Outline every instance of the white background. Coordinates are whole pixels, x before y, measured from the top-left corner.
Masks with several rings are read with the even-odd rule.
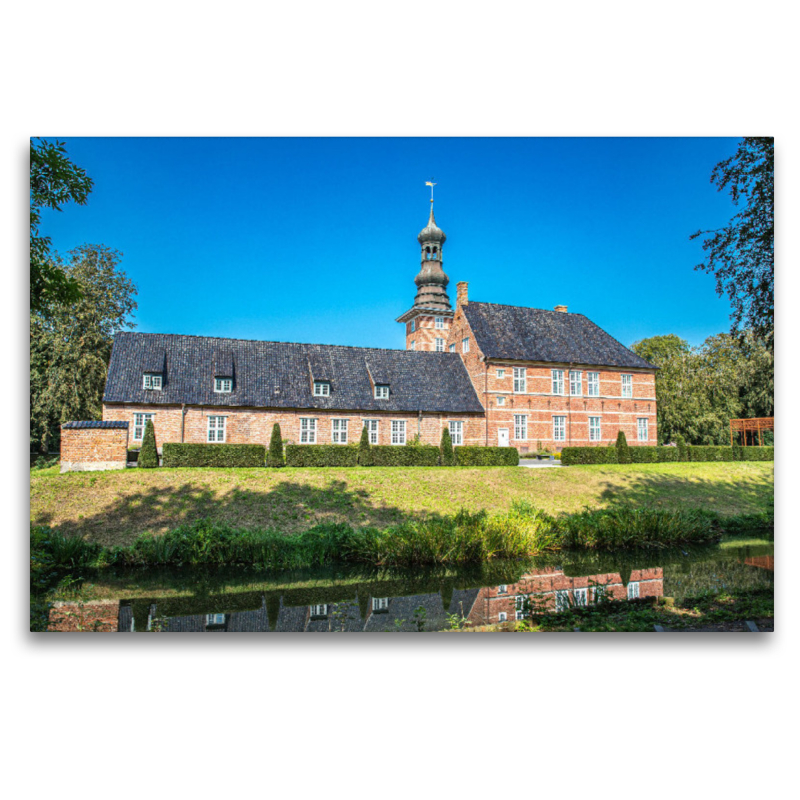
[[[532,797],[555,793],[594,798],[766,797],[795,792],[790,760],[796,749],[797,674],[793,568],[797,527],[784,494],[796,492],[796,415],[791,404],[797,329],[797,26],[787,2],[494,2],[115,3],[71,1],[9,6],[2,27],[2,120],[3,340],[11,362],[6,366],[2,461],[5,508],[3,665],[4,781],[8,797],[230,797],[252,792],[259,796],[448,797]],[[779,293],[778,632],[772,636],[606,636],[141,637],[45,637],[26,634],[28,477],[25,469],[27,402],[27,148],[30,135],[279,135],[774,135],[776,139]]]

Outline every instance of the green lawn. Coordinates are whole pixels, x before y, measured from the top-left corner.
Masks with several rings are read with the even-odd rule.
[[[209,517],[247,528],[275,528],[291,534],[323,521],[341,521],[356,525],[387,525],[408,515],[451,514],[461,509],[505,511],[514,500],[526,500],[551,513],[577,511],[585,506],[602,507],[615,500],[675,508],[704,507],[725,514],[756,513],[770,507],[773,494],[773,463],[760,462],[720,462],[579,466],[558,469],[490,468],[396,468],[254,469],[132,469],[121,471],[59,474],[56,468],[31,472],[31,523],[58,526],[66,533],[77,534],[104,545],[128,544],[142,531],[163,532],[183,522]]]

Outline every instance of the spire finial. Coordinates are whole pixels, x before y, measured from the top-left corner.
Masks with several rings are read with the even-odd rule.
[[[438,184],[433,182],[433,178],[432,176],[431,180],[426,182],[425,185],[431,187],[431,197],[430,201],[432,205],[434,201],[433,192],[434,187]]]

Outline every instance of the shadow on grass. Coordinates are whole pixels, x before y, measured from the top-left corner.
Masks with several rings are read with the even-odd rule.
[[[349,489],[343,480],[331,480],[325,487],[293,482],[284,482],[267,490],[259,490],[236,488],[225,494],[188,482],[180,486],[152,487],[139,492],[119,497],[97,513],[57,523],[58,530],[67,535],[78,536],[103,545],[129,545],[138,534],[147,531],[162,533],[181,524],[204,518],[246,529],[274,529],[290,535],[322,522],[345,522],[355,527],[367,525],[385,526],[411,518],[432,518],[440,515],[428,513],[414,514],[396,507],[373,504],[366,490]],[[37,514],[31,521],[36,525],[54,525],[52,513]]]
[[[630,471],[628,481],[623,485],[609,481],[601,482],[600,501],[605,504],[624,503],[638,507],[651,506],[678,509],[693,507],[716,511],[725,515],[749,514],[772,512],[774,499],[774,484],[771,476],[755,475],[744,477],[732,476],[730,480],[710,479],[695,475],[660,474]]]

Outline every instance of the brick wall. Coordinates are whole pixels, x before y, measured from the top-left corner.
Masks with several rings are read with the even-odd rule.
[[[439,329],[435,328],[435,316],[419,315],[412,321],[415,329],[412,333],[412,322],[406,322],[406,349],[420,351],[435,351],[435,338],[441,338],[446,346],[448,339],[448,335],[452,320],[452,316],[443,316],[443,328]],[[412,341],[415,346],[412,348]]]
[[[190,443],[207,442],[208,416],[226,416],[226,443],[269,443],[273,426],[276,422],[280,424],[283,438],[293,443],[300,443],[300,418],[317,418],[317,443],[332,443],[332,419],[348,419],[348,442],[359,442],[364,419],[378,420],[378,445],[391,444],[391,420],[405,420],[407,440],[413,439],[419,429],[421,441],[427,444],[440,445],[442,428],[451,421],[459,420],[463,422],[464,444],[483,444],[485,423],[483,414],[446,414],[386,413],[347,411],[283,409],[192,407],[185,408],[184,435],[183,441]],[[165,442],[181,442],[181,406],[153,406],[129,404],[105,404],[103,414],[104,420],[128,422],[130,426],[130,447],[139,447],[142,440],[135,440],[135,413],[152,413],[158,448]]]
[[[127,462],[128,428],[74,428],[62,427],[61,438],[61,472],[118,469],[124,469]]]

